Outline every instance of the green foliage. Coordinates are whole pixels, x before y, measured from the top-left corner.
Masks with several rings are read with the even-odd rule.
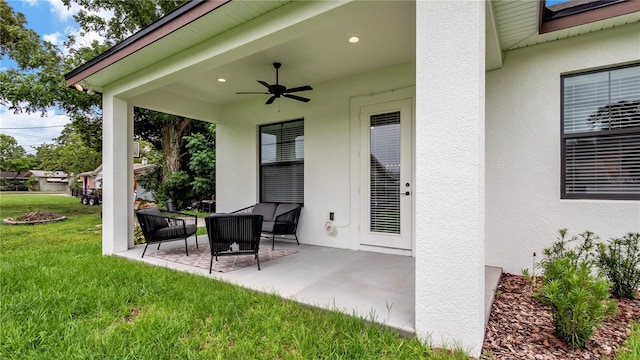
[[[610,283],[599,273],[594,272],[595,258],[594,248],[598,237],[591,232],[587,231],[577,236],[566,239],[567,229],[561,229],[559,239],[549,248],[544,249],[545,258],[538,264],[544,271],[542,284],[536,293],[536,297],[551,307],[556,335],[573,348],[583,347],[606,318],[615,314],[617,310],[615,303],[609,298]],[[573,247],[567,245],[579,240],[578,246]]]
[[[617,352],[616,360],[635,360],[640,359],[640,322],[633,323],[631,333],[618,353]]]
[[[11,136],[4,134],[0,134],[0,170],[7,171],[14,171],[7,168],[5,163],[9,160],[15,160],[20,158],[25,155],[25,151],[23,147],[18,145],[17,141]]]
[[[551,306],[553,313],[553,319],[556,335],[573,348],[583,347],[606,318],[615,314],[617,310],[615,303],[609,299],[609,283],[606,279],[593,274],[591,266],[587,262],[574,263],[568,258],[559,258],[548,261],[545,266],[545,275],[542,288],[538,294],[539,299]]]
[[[80,135],[75,133],[67,135],[63,143],[55,144],[44,144],[36,148],[38,157],[40,161],[40,166],[42,170],[59,171],[63,171],[70,174],[72,173],[76,174],[81,172],[93,170],[100,165],[102,161],[100,153],[85,145]]]
[[[618,297],[635,298],[640,284],[640,233],[632,233],[630,232],[623,237],[609,240],[607,245],[601,243],[598,248],[599,260],[599,266],[612,284],[612,291],[613,296]]]
[[[135,225],[134,228],[134,235],[133,233],[134,239],[134,244],[137,245],[146,243],[146,240],[143,233],[141,226],[137,225]]]
[[[216,160],[215,137],[216,129],[214,124],[208,124],[206,128],[207,132],[196,133],[190,136],[185,137],[187,142],[186,147],[190,156],[188,166],[193,175],[193,180],[191,184],[193,188],[194,196],[199,199],[208,198],[215,194],[215,174]]]
[[[180,171],[168,176],[167,180],[161,183],[159,191],[156,195],[159,202],[164,202],[169,199],[173,199],[176,203],[178,209],[184,208],[192,197],[192,191],[190,181],[188,174],[182,171]]]
[[[19,158],[6,160],[1,168],[4,171],[12,171],[18,173],[24,173],[30,170],[36,169],[39,167],[39,163],[37,159],[34,155],[30,154]]]
[[[63,3],[69,7],[74,3],[80,5],[81,9],[74,18],[81,26],[84,31],[91,31],[96,32],[105,38],[109,40],[110,45],[114,45],[130,36],[134,33],[143,28],[148,26],[162,16],[170,12],[189,0],[147,0],[125,1],[99,0],[63,0]],[[114,15],[106,18],[96,13],[100,11],[110,11]]]
[[[599,237],[592,232],[586,231],[577,236],[575,235],[567,239],[567,229],[560,229],[557,241],[549,248],[544,248],[543,253],[546,258],[541,261],[540,265],[544,268],[547,262],[562,258],[568,258],[575,266],[583,261],[591,266],[596,264],[596,255],[594,251]],[[571,247],[569,246],[577,242],[578,242],[577,246]],[[545,277],[549,278],[550,274],[545,273]]]

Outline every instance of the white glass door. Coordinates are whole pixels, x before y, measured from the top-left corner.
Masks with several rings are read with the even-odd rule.
[[[411,100],[407,99],[385,103],[363,106],[360,113],[362,128],[362,147],[361,151],[363,182],[361,186],[361,197],[363,201],[363,223],[364,231],[361,240],[362,245],[411,250],[412,188],[411,135]]]

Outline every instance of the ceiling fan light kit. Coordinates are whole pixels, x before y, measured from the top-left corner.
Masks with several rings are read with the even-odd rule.
[[[235,94],[258,94],[271,95],[265,103],[266,105],[271,104],[277,99],[281,97],[284,97],[303,102],[308,102],[311,100],[308,98],[291,94],[297,92],[313,90],[311,86],[307,85],[293,88],[287,88],[286,86],[279,84],[279,70],[282,64],[278,62],[274,62],[273,65],[276,70],[276,84],[270,84],[266,82],[261,80],[256,81],[267,88],[268,92],[238,92]]]

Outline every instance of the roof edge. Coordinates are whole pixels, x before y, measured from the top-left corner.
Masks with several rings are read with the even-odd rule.
[[[562,16],[555,18],[545,15],[545,2],[540,2],[539,34],[543,34],[551,32],[565,29],[593,22],[607,19],[640,11],[640,1],[636,0],[624,1],[612,1],[606,3],[589,7],[587,3],[582,7],[577,7],[577,11],[571,12],[569,8]]]
[[[170,34],[188,24],[228,3],[233,0],[193,0],[175,9],[175,10],[157,20],[150,25],[142,29],[129,37],[64,75],[68,87],[72,86],[89,76],[128,56],[154,42]]]

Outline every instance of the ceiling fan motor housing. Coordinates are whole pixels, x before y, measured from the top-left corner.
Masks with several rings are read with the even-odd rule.
[[[257,82],[264,86],[269,90],[265,93],[259,92],[240,92],[236,94],[265,94],[272,95],[265,104],[269,104],[273,103],[276,98],[280,98],[282,96],[298,101],[307,102],[311,99],[291,94],[291,93],[296,92],[304,91],[313,90],[311,86],[307,85],[288,89],[286,86],[279,84],[279,68],[283,65],[278,62],[274,62],[273,65],[276,70],[276,84],[270,84],[266,82],[261,80],[257,80]]]

